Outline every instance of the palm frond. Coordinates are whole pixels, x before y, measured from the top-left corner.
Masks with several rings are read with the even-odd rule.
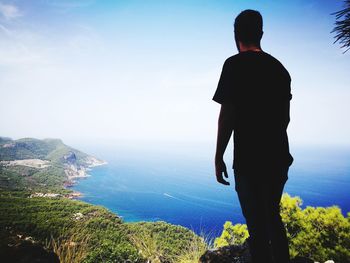
[[[335,15],[336,19],[335,26],[331,33],[337,33],[334,37],[335,39],[334,43],[339,42],[337,43],[341,44],[341,48],[346,48],[345,52],[344,53],[348,51],[350,48],[350,0],[345,0],[344,2],[345,6],[342,10],[332,13],[332,15]]]

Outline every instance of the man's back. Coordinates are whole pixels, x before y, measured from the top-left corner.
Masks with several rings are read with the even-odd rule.
[[[288,139],[286,131],[289,121],[289,102],[291,98],[290,87],[291,80],[288,72],[279,61],[270,55],[262,51],[258,52],[254,51],[245,51],[226,59],[219,82],[217,90],[212,100],[222,103],[228,103],[233,105],[232,119],[233,123],[234,137],[234,170],[244,170],[244,171],[253,169],[289,166],[292,162],[292,158],[289,152]]]
[[[234,171],[235,187],[250,236],[248,242],[253,263],[289,263],[290,259],[287,236],[280,214],[280,202],[284,186],[288,178],[288,171],[293,159],[289,152],[287,129],[289,121],[290,85],[291,79],[287,71],[280,62],[268,54],[262,51],[260,43],[263,33],[263,22],[261,14],[254,10],[245,10],[236,17],[234,25],[235,41],[239,54],[228,58],[225,62],[216,92],[212,100],[222,104],[218,120],[218,128],[215,158],[215,170],[217,182],[226,185],[231,184],[223,178],[229,178],[223,156],[233,131],[234,134]]]

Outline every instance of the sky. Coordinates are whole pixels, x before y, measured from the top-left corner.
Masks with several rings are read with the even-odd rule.
[[[248,8],[260,11],[264,19],[263,50],[279,59],[288,70],[292,78],[291,121],[288,130],[290,145],[350,145],[350,89],[349,84],[350,52],[344,53],[338,44],[333,44],[335,35],[331,33],[334,26],[335,16],[330,14],[343,8],[343,1],[329,0],[315,1],[311,0],[271,1],[252,0],[210,1],[163,1],[43,0],[0,0],[0,112],[1,116],[0,135],[16,139],[25,137],[44,138],[60,138],[68,144],[81,143],[160,143],[215,143],[218,116],[220,105],[211,100],[216,88],[224,60],[237,53],[233,36],[233,20],[241,11]]]

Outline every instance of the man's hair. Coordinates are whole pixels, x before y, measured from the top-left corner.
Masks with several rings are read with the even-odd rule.
[[[241,12],[236,18],[234,24],[235,38],[245,44],[260,44],[260,41],[262,37],[263,31],[263,20],[261,14],[257,11],[248,9]]]

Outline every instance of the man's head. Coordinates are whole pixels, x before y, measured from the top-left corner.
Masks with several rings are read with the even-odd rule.
[[[246,46],[253,46],[260,47],[260,41],[262,37],[263,33],[263,20],[261,14],[257,11],[248,9],[241,12],[236,18],[234,23],[234,27],[236,44],[239,50],[239,42]]]

